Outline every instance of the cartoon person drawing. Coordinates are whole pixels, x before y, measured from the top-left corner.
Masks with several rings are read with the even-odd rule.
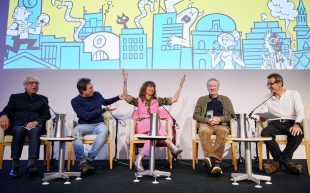
[[[270,32],[269,30],[266,35],[264,41],[265,41],[264,46],[268,51],[269,52],[268,56],[263,54],[263,62],[261,66],[261,69],[293,69],[294,66],[292,60],[292,55],[290,50],[290,57],[286,58],[283,54],[282,51],[282,47],[283,43],[280,38],[278,34],[279,33]]]
[[[222,60],[224,64],[223,70],[224,69],[235,69],[235,67],[233,61],[238,64],[242,67],[246,67],[244,62],[241,58],[239,52],[237,52],[230,50],[230,48],[235,46],[239,40],[240,38],[240,34],[236,31],[231,32],[233,33],[222,33],[218,36],[217,40],[218,44],[222,47],[222,49],[219,54],[215,55],[217,54],[214,51],[214,46],[213,49],[209,51],[207,51],[207,54],[211,56],[212,61],[211,62],[212,68],[215,68]]]
[[[15,53],[19,52],[20,45],[25,44],[27,44],[27,49],[30,50],[35,50],[40,48],[38,47],[34,47],[34,45],[36,41],[36,39],[29,39],[29,34],[40,34],[41,32],[41,27],[46,26],[49,22],[49,16],[45,14],[41,14],[38,18],[36,24],[36,28],[31,28],[29,27],[33,24],[28,21],[29,15],[33,14],[24,7],[16,7],[12,16],[14,20],[13,24],[11,24],[7,30],[7,35],[12,36],[13,42],[13,46],[7,45],[6,44],[7,51],[7,55],[9,50]]]

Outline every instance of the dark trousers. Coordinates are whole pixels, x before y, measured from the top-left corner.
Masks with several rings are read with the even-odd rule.
[[[28,130],[21,126],[14,126],[13,129],[13,137],[11,149],[11,155],[12,159],[19,159],[21,156],[22,151],[25,139],[25,138],[28,134],[29,142],[29,146],[28,157],[37,159],[39,158],[40,138],[43,129],[40,127],[33,128],[30,130]]]
[[[293,154],[300,144],[304,136],[305,135],[301,134],[297,136],[293,136],[289,131],[290,128],[294,125],[294,121],[280,122],[273,122],[271,121],[268,125],[267,127],[262,130],[261,135],[263,137],[272,137],[272,141],[265,141],[266,146],[269,150],[275,161],[277,161],[281,164],[285,166],[287,165],[289,161],[293,156]],[[287,144],[284,150],[282,152],[281,150],[278,143],[275,141],[276,135],[287,135]]]

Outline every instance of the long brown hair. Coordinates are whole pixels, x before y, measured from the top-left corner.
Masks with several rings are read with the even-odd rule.
[[[147,81],[143,83],[140,89],[139,94],[139,98],[143,99],[141,100],[144,101],[146,100],[146,88],[149,86],[153,86],[154,88],[154,93],[153,98],[156,97],[156,84],[152,81]]]

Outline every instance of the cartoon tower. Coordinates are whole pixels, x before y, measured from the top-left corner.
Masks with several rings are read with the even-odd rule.
[[[297,51],[305,50],[309,50],[310,48],[310,29],[307,24],[307,13],[304,5],[302,0],[299,1],[298,10],[298,14],[297,18],[296,27],[294,27],[294,31],[296,31],[297,47]]]
[[[176,23],[176,13],[166,13],[164,14],[155,14],[153,19],[154,23],[153,30],[153,57],[152,62],[153,64],[152,69],[178,69],[181,64],[181,48],[179,45],[169,46],[169,37],[174,36],[182,38],[183,34],[183,24]]]
[[[104,19],[105,16],[103,10],[103,6],[100,10],[100,12],[94,13],[87,13],[87,12],[84,8],[83,14],[83,18],[84,18],[86,22],[84,27],[82,29],[79,34],[79,38],[84,39],[88,36],[94,33],[99,32],[110,32],[112,31],[112,27],[110,26],[105,26]],[[74,31],[75,31],[79,28],[75,26]]]

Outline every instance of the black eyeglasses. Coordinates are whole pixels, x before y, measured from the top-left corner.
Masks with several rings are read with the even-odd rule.
[[[267,83],[266,86],[269,87],[270,87],[279,82],[280,81],[277,81],[273,83]]]

